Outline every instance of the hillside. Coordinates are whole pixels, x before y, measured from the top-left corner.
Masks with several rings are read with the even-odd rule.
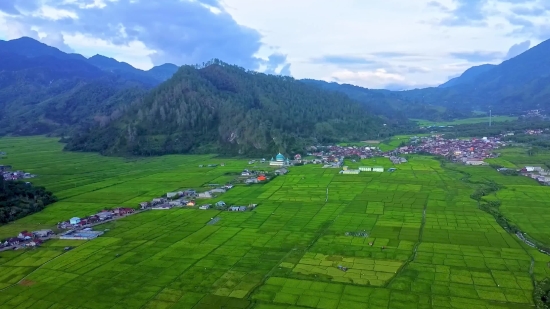
[[[445,88],[463,84],[468,84],[474,82],[477,77],[482,74],[494,68],[496,66],[488,63],[483,65],[475,66],[468,69],[462,74],[459,76],[451,79],[445,83],[438,86],[440,88]]]
[[[434,121],[451,120],[457,118],[462,118],[471,116],[468,111],[462,111],[456,108],[442,108],[436,105],[421,103],[402,96],[400,92],[378,89],[370,89],[348,84],[341,84],[309,79],[302,80],[302,82],[324,89],[343,93],[366,106],[369,110],[378,115],[382,115],[388,123],[405,127],[411,125],[408,120],[411,118],[425,119]]]
[[[139,70],[128,64],[117,60],[99,55],[89,58],[76,54],[68,54],[30,38],[23,37],[12,41],[0,41],[0,134],[26,135],[55,133],[60,134],[69,133],[77,129],[89,126],[96,122],[104,122],[112,116],[120,113],[120,109],[170,77],[179,68],[171,63],[156,67],[148,71]]]
[[[491,108],[495,111],[502,114],[518,112],[533,108],[550,108],[550,39],[507,61],[495,66],[486,66],[466,72],[459,79],[460,83],[453,82],[445,87],[421,89],[401,92],[402,99],[411,100],[424,104],[430,104],[448,107],[457,106],[471,110],[475,109],[484,110]]]
[[[118,108],[128,103],[134,98],[146,92],[146,87],[142,84],[121,79],[77,58],[67,58],[63,59],[53,56],[37,56],[30,58],[21,55],[10,53],[0,53],[0,134],[30,135],[35,134],[58,133],[92,124],[94,117],[111,115]]]
[[[288,153],[299,150],[308,144],[372,138],[389,133],[392,128],[382,126],[382,119],[373,116],[360,104],[339,93],[324,91],[288,77],[268,75],[248,71],[216,60],[201,68],[184,66],[169,80],[135,103],[119,118],[106,125],[75,136],[68,142],[67,149],[83,151],[99,151],[105,154],[130,153],[136,155],[153,155],[171,153],[188,153],[215,152],[223,154],[269,155],[280,151]]]
[[[65,53],[56,48],[50,46],[28,37],[21,37],[21,38],[8,41],[0,40],[0,53],[8,53],[15,54],[31,58],[46,56],[54,57],[63,60],[80,60],[96,67],[102,70],[116,75],[120,78],[130,81],[141,83],[150,87],[157,85],[171,77],[177,71],[178,66],[171,64],[165,64],[157,66],[147,71],[136,68],[125,62],[120,62],[115,59],[99,55],[87,58],[79,54],[71,54]]]

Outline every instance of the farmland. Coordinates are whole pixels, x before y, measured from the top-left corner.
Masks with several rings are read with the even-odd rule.
[[[485,123],[483,122],[489,123],[489,119],[488,115],[485,117],[479,117],[460,119],[455,120],[451,121],[445,121],[435,122],[426,120],[418,119],[410,119],[418,123],[419,126],[440,126],[457,125],[470,124]],[[517,117],[509,116],[492,116],[492,122],[498,122],[513,121],[518,119]]]
[[[292,167],[289,174],[278,177],[265,185],[237,186],[223,195],[223,201],[232,204],[260,204],[253,212],[221,212],[216,210],[178,209],[146,212],[102,225],[110,231],[91,241],[51,240],[38,249],[0,253],[0,308],[246,308],[269,309],[440,308],[534,308],[534,283],[550,276],[549,257],[526,245],[503,229],[491,215],[479,209],[476,201],[470,198],[477,182],[492,180],[506,187],[484,198],[501,200],[501,212],[528,234],[542,243],[550,240],[548,189],[526,178],[504,176],[489,167],[442,166],[432,157],[410,156],[408,164],[398,165],[393,173],[362,173],[358,175],[339,175],[337,169],[322,169],[318,164]],[[62,152],[62,145],[50,138],[0,138],[0,149],[9,153],[2,161],[38,175],[33,182],[51,189],[61,200],[42,211],[0,228],[0,239],[23,229],[43,228],[73,216],[86,215],[105,207],[130,206],[179,188],[198,188],[227,179],[226,173],[239,171],[247,166],[247,161],[206,156],[168,156],[140,159],[113,158],[90,154]],[[511,152],[501,158],[511,164],[520,164],[521,151]],[[360,164],[392,166],[386,158],[375,158]],[[226,165],[199,169],[198,164],[220,164]],[[215,217],[221,218],[214,224],[205,224]],[[75,246],[70,252],[62,249],[67,246]],[[337,266],[346,266],[345,273]]]

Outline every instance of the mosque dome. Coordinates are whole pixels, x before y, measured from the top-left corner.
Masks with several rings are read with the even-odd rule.
[[[285,158],[280,152],[276,157],[276,161],[284,161],[285,159]]]

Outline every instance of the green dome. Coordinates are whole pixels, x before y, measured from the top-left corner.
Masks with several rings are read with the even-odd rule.
[[[276,157],[276,161],[284,161],[285,159],[285,158],[280,152]]]

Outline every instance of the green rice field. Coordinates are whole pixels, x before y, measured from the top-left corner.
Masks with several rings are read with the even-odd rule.
[[[526,178],[504,176],[487,166],[443,168],[437,160],[423,156],[410,156],[408,163],[396,166],[396,172],[341,175],[338,169],[324,169],[317,165],[291,167],[290,172],[263,185],[237,186],[222,196],[228,204],[259,204],[255,210],[242,213],[192,209],[151,210],[102,225],[108,232],[92,241],[51,240],[38,249],[0,252],[0,308],[125,308],[262,309],[457,308],[512,309],[535,308],[533,299],[534,283],[550,276],[550,257],[526,245],[503,229],[490,214],[480,210],[470,195],[475,189],[472,183],[464,181],[464,170],[473,181],[493,180],[506,186],[489,198],[500,199],[502,213],[532,237],[550,245],[550,190]],[[0,149],[9,155],[0,162],[39,175],[32,183],[46,186],[61,199],[43,211],[0,227],[0,239],[13,235],[24,229],[30,230],[52,226],[73,216],[84,216],[106,207],[130,206],[180,188],[197,188],[227,179],[226,173],[240,171],[248,166],[247,161],[195,155],[178,155],[141,159],[103,157],[96,154],[63,152],[63,145],[51,138],[0,138]],[[388,159],[376,158],[359,163],[366,165],[392,166]],[[521,164],[518,152],[500,158],[514,165]],[[200,164],[221,164],[226,166],[198,168]],[[221,219],[214,224],[206,224],[214,217]],[[62,250],[67,246],[75,247],[69,251]]]
[[[485,123],[483,122],[489,123],[489,118],[487,114],[487,117],[475,117],[471,118],[459,119],[451,121],[447,121],[435,122],[426,120],[418,119],[410,119],[413,121],[417,122],[419,126],[442,126],[457,125],[470,124]],[[517,117],[509,116],[492,116],[492,122],[499,122],[512,121],[517,120]]]

